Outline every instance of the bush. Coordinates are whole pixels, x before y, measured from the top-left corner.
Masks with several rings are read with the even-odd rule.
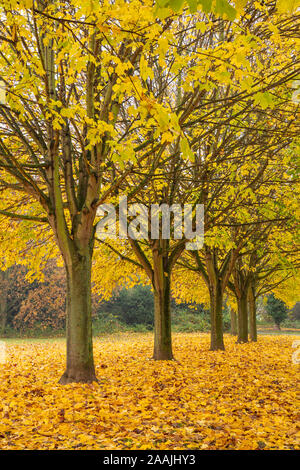
[[[95,325],[100,325],[101,332],[112,331],[112,323],[117,321],[120,330],[125,329],[132,331],[145,332],[153,330],[154,320],[154,303],[153,292],[149,286],[139,285],[129,289],[124,288],[119,292],[109,301],[103,302],[98,306]],[[209,312],[203,309],[203,305],[182,304],[177,305],[173,298],[171,301],[172,327],[174,331],[188,332],[193,331],[209,331]],[[119,329],[116,323],[115,323],[115,332]]]
[[[210,325],[206,314],[200,314],[196,311],[192,311],[191,309],[182,309],[176,308],[172,313],[172,326],[174,331],[180,332],[205,331],[209,331]]]
[[[122,324],[117,317],[113,315],[110,313],[103,313],[102,315],[97,317],[98,318],[93,319],[93,333],[94,335],[103,334],[107,333],[112,334],[117,332],[126,331],[126,325]]]
[[[100,307],[102,311],[104,309],[112,314],[122,322],[128,325],[137,325],[141,324],[153,326],[154,322],[154,303],[153,294],[150,287],[139,285],[129,289],[124,288],[108,302],[103,303]],[[98,316],[104,316],[101,312],[98,311]]]
[[[280,325],[288,316],[288,310],[285,304],[282,300],[276,298],[273,293],[272,294],[268,296],[266,307],[268,315],[272,318],[276,326],[280,329]]]

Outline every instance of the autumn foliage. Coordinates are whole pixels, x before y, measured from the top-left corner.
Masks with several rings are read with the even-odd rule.
[[[257,301],[271,292],[289,306],[299,300],[299,115],[300,78],[299,71],[299,0],[256,1],[236,0],[88,0],[2,0],[0,6],[0,285],[1,292],[0,313],[2,334],[10,314],[8,304],[17,310],[12,323],[17,327],[41,325],[53,328],[66,326],[66,356],[63,341],[8,342],[6,360],[0,363],[0,448],[8,449],[296,449],[296,374],[298,365],[292,361],[292,336],[257,337]],[[154,316],[145,302],[143,317],[154,327],[154,337],[131,335],[93,339],[92,320],[94,304],[110,298],[115,291],[140,284],[151,286]],[[204,241],[189,230],[177,237],[175,220],[167,237],[159,223],[154,237],[152,220],[148,217],[145,231],[132,212],[126,212],[131,226],[140,227],[134,232],[119,225],[119,238],[100,237],[99,226],[104,203],[114,209],[123,195],[130,204],[164,207],[203,206]],[[210,311],[210,340],[207,334],[173,334],[172,299],[205,305]],[[124,314],[130,323],[136,320],[136,306],[128,301]],[[225,335],[224,304],[230,311],[232,337]],[[8,277],[16,270],[17,294],[15,298]],[[34,283],[25,291],[24,272]],[[52,270],[50,259],[61,267]]]
[[[7,344],[8,362],[0,367],[0,440],[2,449],[195,449],[299,449],[297,438],[297,407],[296,386],[298,366],[292,363],[292,343],[295,338],[288,336],[261,336],[258,343],[244,345],[236,344],[232,338],[225,336],[226,351],[208,351],[209,334],[176,334],[174,338],[174,349],[177,361],[158,361],[149,360],[152,350],[152,339],[147,335],[123,335],[118,338],[108,337],[95,340],[95,360],[100,384],[70,384],[63,388],[56,383],[64,365],[64,341]]]
[[[37,325],[41,325],[44,329],[48,327],[54,329],[64,328],[65,322],[65,292],[66,286],[64,269],[50,265],[46,270],[44,280],[32,289],[29,292],[27,296],[23,301],[17,314],[14,318],[13,324],[18,328],[31,328]]]

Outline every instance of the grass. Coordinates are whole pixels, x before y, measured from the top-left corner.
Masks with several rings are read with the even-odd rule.
[[[281,329],[283,330],[272,330],[260,329],[262,330],[258,330],[258,335],[296,335],[300,335],[300,330],[292,330],[294,329],[287,330]]]
[[[129,330],[125,331],[108,332],[106,333],[102,332],[94,334],[94,339],[101,342],[113,342],[117,341],[121,339],[123,340],[127,338],[129,342],[129,340],[142,336],[148,337],[151,342],[153,335],[153,331],[136,331],[133,329]],[[8,344],[19,344],[52,343],[61,343],[65,342],[65,336],[49,337],[39,336],[41,337],[6,337],[0,338],[0,340]],[[270,335],[274,336],[283,335],[300,335],[300,329],[291,329],[293,328],[285,329],[283,327],[281,331],[272,328],[258,328],[258,336]],[[188,335],[192,335],[199,332],[194,331],[184,332]],[[179,333],[175,329],[174,334]]]
[[[5,337],[0,339],[3,341],[8,344],[20,344],[20,345],[24,344],[28,344],[46,342],[52,343],[59,342],[63,342],[65,341],[65,337],[53,337],[49,338],[41,337],[34,337],[26,338],[28,337],[8,338]]]

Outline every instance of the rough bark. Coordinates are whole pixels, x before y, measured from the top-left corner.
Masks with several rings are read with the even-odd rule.
[[[7,295],[8,283],[7,285],[8,279],[8,270],[6,271],[0,271],[1,290],[0,297],[0,334],[4,335],[5,333],[7,321]]]
[[[67,274],[67,330],[66,334],[67,338],[67,361],[66,370],[60,380],[61,385],[73,382],[81,382],[88,383],[96,380],[93,356],[92,337],[91,300],[91,255],[87,249],[85,255],[77,253],[66,266]]]
[[[240,343],[244,343],[248,342],[248,315],[247,294],[247,290],[244,290],[241,294],[238,299],[238,335],[237,342]]]
[[[254,288],[252,285],[249,290],[248,298],[249,314],[249,332],[250,340],[254,342],[257,342],[257,333],[256,312],[256,308],[255,293]]]
[[[222,317],[224,286],[226,284],[223,277],[218,268],[217,256],[215,250],[211,250],[207,247],[205,247],[205,261],[207,273],[204,277],[207,286],[209,290],[210,298],[210,307],[211,329],[211,337],[210,350],[225,350],[223,336],[223,315]]]
[[[231,326],[231,334],[237,336],[237,315],[235,310],[231,308],[230,308]]]
[[[169,241],[161,238],[151,243],[152,257],[152,265],[136,239],[128,238],[134,252],[152,284],[154,292],[154,344],[153,359],[158,360],[173,360],[172,346],[171,323],[170,299],[171,287],[171,272],[175,261],[180,251],[169,252]]]
[[[211,341],[210,350],[225,350],[223,336],[223,319],[222,315],[223,301],[223,294],[221,284],[217,279],[215,284],[210,287],[210,303],[211,325]]]
[[[154,265],[154,349],[153,358],[156,360],[172,360],[173,358],[172,346],[171,325],[170,294],[170,273],[167,266],[167,259],[158,255],[153,257]]]

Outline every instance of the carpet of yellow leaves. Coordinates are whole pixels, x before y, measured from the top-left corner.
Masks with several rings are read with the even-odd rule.
[[[60,387],[57,383],[64,369],[65,352],[64,341],[48,341],[7,344],[8,355],[6,364],[0,364],[0,449],[235,449],[297,449],[297,407],[296,384],[298,366],[293,364],[291,358],[293,350],[291,346],[295,336],[260,336],[258,343],[236,344],[234,338],[226,336],[226,352],[209,352],[209,334],[174,334],[174,349],[176,361],[169,362],[149,360],[152,350],[152,337],[148,335],[123,335],[116,337],[96,338],[94,348],[99,384],[72,384]]]

